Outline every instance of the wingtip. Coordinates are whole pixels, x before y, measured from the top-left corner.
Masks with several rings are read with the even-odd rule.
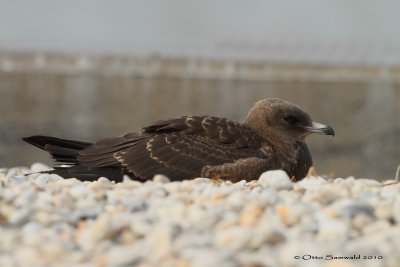
[[[37,135],[32,135],[34,136],[23,137],[22,140],[30,144],[39,148],[44,149],[45,144],[44,140],[45,136]]]
[[[29,141],[30,141],[36,136],[29,136],[27,137],[22,137],[22,140],[29,143]]]
[[[28,143],[32,143],[34,139],[36,139],[37,136],[30,136],[26,137],[23,137],[22,140]]]

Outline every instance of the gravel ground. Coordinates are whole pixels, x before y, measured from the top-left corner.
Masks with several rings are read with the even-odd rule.
[[[270,266],[339,266],[343,267],[362,266],[400,266],[400,184],[387,181],[382,183],[371,179],[309,177],[297,183],[291,183],[287,175],[281,171],[265,172],[257,181],[236,183],[212,181],[204,178],[179,182],[170,182],[166,176],[156,175],[152,181],[141,183],[126,178],[124,182],[116,184],[103,177],[94,182],[82,182],[75,179],[64,179],[56,175],[42,174],[25,174],[48,169],[43,164],[37,163],[28,168],[20,167],[0,170],[0,266],[73,266],[77,267],[96,266],[163,266],[180,267],[245,266],[249,267]],[[339,259],[335,257],[356,257],[356,259]]]

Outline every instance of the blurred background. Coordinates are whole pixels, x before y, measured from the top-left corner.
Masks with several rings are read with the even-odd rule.
[[[254,102],[266,97],[280,97],[302,106],[315,120],[333,126],[337,134],[335,138],[312,136],[308,138],[318,172],[345,177],[352,175],[379,179],[392,178],[400,161],[400,32],[400,1],[342,0],[328,2],[316,0],[294,1],[208,1],[163,0],[127,1],[88,0],[84,1],[1,1],[0,18],[0,167],[28,165],[38,161],[50,164],[47,154],[22,142],[19,138],[35,134],[42,134],[74,139],[92,140],[133,131],[158,119],[190,114],[224,116],[239,120],[243,119]]]

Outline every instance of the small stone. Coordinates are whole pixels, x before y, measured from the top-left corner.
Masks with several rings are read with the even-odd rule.
[[[89,189],[88,186],[87,186],[83,184],[72,187],[69,192],[71,196],[77,199],[79,198],[83,198],[90,194],[91,192],[90,187]]]
[[[250,242],[251,238],[251,230],[253,230],[249,228],[245,228],[238,226],[234,226],[223,229],[221,229],[217,232],[216,237],[216,242],[218,247],[232,251],[238,251],[242,249]]]
[[[170,181],[170,180],[167,176],[160,174],[158,174],[153,177],[153,181],[156,183],[169,183]]]
[[[396,197],[396,196],[400,194],[400,183],[395,183],[397,184],[390,184],[383,186],[382,187],[380,191],[380,195],[384,198],[388,199],[392,199]]]
[[[385,220],[378,220],[371,223],[367,225],[367,226],[362,229],[363,234],[366,235],[378,234],[382,233],[391,227],[389,222]]]
[[[128,182],[135,181],[131,179],[128,175],[124,175],[123,178],[123,183],[126,183]]]
[[[331,186],[325,186],[325,184],[322,184],[317,190],[313,190],[313,189],[308,190],[304,193],[303,200],[308,203],[317,202],[323,205],[325,205],[329,204],[333,202],[337,199],[340,198],[340,194],[339,190],[336,189]]]
[[[149,235],[148,239],[152,247],[154,248],[153,255],[160,258],[167,257],[172,254],[174,241],[179,234],[182,230],[181,227],[176,224],[166,222],[154,229],[152,233]]]
[[[35,163],[31,165],[30,171],[33,173],[37,172],[41,172],[50,170],[52,169],[48,166],[42,163]]]
[[[373,222],[373,218],[370,216],[365,214],[365,213],[362,213],[355,215],[353,220],[352,223],[353,227],[356,229],[361,231],[361,230],[369,224]]]
[[[344,181],[349,182],[354,182],[356,180],[354,176],[350,176],[344,179],[346,180]]]
[[[370,204],[361,202],[357,202],[359,203],[353,203],[348,205],[344,207],[342,211],[344,215],[351,217],[353,217],[357,215],[358,214],[362,213],[372,217],[374,216],[374,209]]]
[[[381,189],[382,188],[380,183],[376,181],[368,179],[356,179],[352,187],[351,188],[352,193],[355,194],[361,194],[365,192],[371,192],[378,193]]]
[[[252,226],[257,223],[264,210],[262,206],[258,203],[248,203],[246,205],[241,213],[240,217],[240,221],[241,225],[248,227]]]
[[[54,242],[44,242],[44,243],[40,245],[41,249],[46,252],[44,256],[43,254],[43,258],[44,262],[54,263],[58,261],[61,257],[65,255],[65,249],[61,242],[56,242],[58,241]]]
[[[138,250],[137,246],[133,245],[116,245],[111,248],[106,255],[106,258],[107,266],[136,266],[140,261],[143,256],[139,255],[141,254],[136,253]]]
[[[334,181],[335,184],[339,184],[344,182],[346,180],[342,178],[336,178]]]
[[[24,224],[29,221],[32,212],[30,209],[26,208],[22,208],[22,209],[15,210],[8,219],[8,222],[12,225],[20,225]]]
[[[390,202],[379,202],[381,203],[377,203],[374,208],[374,215],[379,219],[390,220],[393,216],[393,204]]]
[[[40,255],[40,253],[38,249],[33,247],[21,247],[17,249],[16,248],[14,257],[15,257],[17,263],[16,266],[28,266],[26,265],[33,266],[45,266],[43,259]]]
[[[38,186],[41,187],[45,187],[48,183],[57,181],[49,174],[45,173],[46,174],[41,174],[41,175],[37,177],[34,183]]]
[[[320,185],[327,184],[327,181],[321,177],[307,177],[302,180],[298,182],[297,181],[297,185],[301,186],[306,189],[310,189],[314,187],[319,187]]]
[[[397,195],[397,196],[394,202],[393,207],[393,216],[395,221],[399,224],[400,222],[400,195]]]
[[[281,230],[281,226],[273,224],[275,225],[268,224],[264,224],[262,227],[258,227],[256,232],[252,237],[248,246],[252,250],[258,250],[263,247],[267,244],[273,246],[275,246],[283,243],[287,239],[285,233]]]
[[[6,179],[12,177],[12,176],[23,175],[27,175],[25,174],[29,173],[29,169],[25,167],[16,167],[9,169],[6,175]]]
[[[278,217],[283,224],[289,226],[297,225],[304,214],[307,210],[304,205],[298,204],[291,205],[283,204],[277,204],[276,206],[276,210]]]
[[[346,240],[348,235],[349,230],[349,226],[344,222],[338,219],[332,219],[320,213],[321,214],[317,214],[318,224],[319,222],[318,238],[322,241],[333,240],[337,240],[338,242],[342,242]]]
[[[82,184],[83,182],[75,178],[67,178],[69,179],[64,179],[57,181],[61,186],[66,187],[70,187],[74,186],[78,184]]]
[[[107,185],[112,183],[111,182],[108,178],[104,177],[100,177],[98,180],[99,183]]]
[[[50,214],[46,212],[36,212],[34,219],[38,222],[45,226],[50,224],[52,219]]]
[[[272,245],[276,245],[282,243],[286,240],[286,236],[285,235],[282,231],[276,230],[270,230],[272,231],[268,231],[265,235],[264,238],[266,242]]]
[[[59,175],[55,174],[50,174],[51,176],[51,181],[53,182],[57,182],[65,179]]]
[[[204,178],[201,177],[193,179],[193,183],[197,183],[201,184],[205,183],[209,183],[212,181],[208,178]]]
[[[17,176],[12,176],[6,179],[8,185],[9,184],[21,184],[29,181],[29,179],[24,175],[15,175]]]
[[[217,266],[221,267],[240,266],[235,263],[231,256],[230,257],[231,252],[227,252],[225,251],[221,253],[221,251],[216,249],[212,247],[205,247],[195,248],[197,247],[192,248],[188,247],[181,254],[186,258],[190,260],[190,263],[178,267],[186,267],[190,266],[195,267],[202,267]],[[175,265],[170,265],[173,266]]]
[[[36,190],[33,189],[35,188],[30,188],[26,190],[25,190],[18,195],[15,199],[14,201],[14,205],[17,207],[25,207],[31,205],[36,198],[37,198],[37,194],[38,194]]]
[[[356,178],[356,182],[361,183],[367,186],[372,187],[381,187],[382,184],[379,181],[375,180],[362,178],[358,178],[357,180]]]
[[[290,190],[294,187],[287,173],[282,170],[272,170],[274,171],[269,171],[265,172],[260,176],[258,180],[261,185],[265,187],[269,187],[273,188],[277,190]]]

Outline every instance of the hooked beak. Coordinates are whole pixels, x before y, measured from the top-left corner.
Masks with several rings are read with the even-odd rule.
[[[306,127],[307,132],[310,133],[315,133],[327,135],[331,135],[334,136],[335,134],[333,128],[327,125],[326,125],[319,123],[313,122],[311,127]]]

